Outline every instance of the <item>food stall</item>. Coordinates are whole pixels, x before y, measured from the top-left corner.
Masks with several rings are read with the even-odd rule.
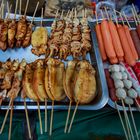
[[[109,0],[105,1],[86,1],[82,0],[74,1],[60,1],[56,0],[40,1],[22,0],[17,0],[13,1],[1,1],[0,38],[0,130],[0,140],[21,139],[53,139],[60,140],[64,139],[103,140],[117,139],[124,140],[139,140],[140,134],[139,109],[140,111],[140,64],[139,60],[140,56],[140,34],[139,6],[138,1],[113,1]]]

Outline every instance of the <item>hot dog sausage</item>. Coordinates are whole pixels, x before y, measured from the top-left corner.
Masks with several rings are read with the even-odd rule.
[[[138,61],[138,55],[136,50],[132,39],[130,33],[129,29],[127,25],[123,25],[123,27],[125,31],[128,42],[131,49],[131,51],[136,61],[137,59]]]
[[[114,21],[108,21],[108,23],[111,35],[113,43],[114,49],[116,53],[117,57],[120,62],[125,60],[124,59],[123,56],[124,58],[124,53],[122,47],[120,39],[115,25],[113,22]]]
[[[134,57],[133,56],[133,55],[130,48],[128,41],[126,37],[126,34],[124,28],[123,29],[122,25],[118,25],[117,28],[117,29],[121,42],[124,52],[125,57],[124,57],[126,62],[131,66],[134,66],[136,62]]]
[[[103,41],[103,37],[102,37],[100,24],[97,24],[95,28],[96,33],[98,42],[99,48],[103,62],[104,61],[108,60],[107,59],[107,58],[104,46]]]
[[[118,63],[115,51],[113,45],[112,39],[111,36],[109,29],[108,22],[105,20],[104,19],[101,23],[101,31],[102,35],[105,48],[106,53],[109,58],[109,61],[110,59],[112,63],[113,61],[113,65],[115,63]]]
[[[130,33],[133,41],[138,54],[139,59],[140,57],[140,40],[137,32],[135,31],[137,30],[131,30]]]

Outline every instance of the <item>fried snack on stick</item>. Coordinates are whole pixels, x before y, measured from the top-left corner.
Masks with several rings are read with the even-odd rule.
[[[33,48],[32,49],[32,53],[38,56],[45,54],[46,54],[47,45],[48,37],[48,33],[47,29],[43,27],[40,27],[38,28],[34,31],[32,35],[31,42]]]
[[[80,103],[81,104],[86,104],[91,102],[96,96],[96,84],[95,73],[95,69],[85,60],[86,61],[82,61],[78,62],[78,63],[76,67],[77,70],[77,74],[75,78],[74,97],[75,101]]]

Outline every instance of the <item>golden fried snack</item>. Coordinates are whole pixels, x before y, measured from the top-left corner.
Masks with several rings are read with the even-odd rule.
[[[53,58],[49,58],[47,62],[48,70],[47,68],[48,72],[48,79],[47,84],[48,82],[48,88],[51,94],[51,96],[52,94],[54,98],[56,101],[60,101],[62,100],[66,97],[63,86],[63,82],[64,68],[64,63],[62,63],[62,62],[58,60]]]
[[[27,96],[28,97],[33,100],[35,100],[35,101],[39,99],[38,97],[33,90],[32,84],[33,80],[33,73],[32,64],[28,64],[27,63],[26,68],[23,81],[22,84],[23,84],[22,87],[23,85],[23,90]]]
[[[69,61],[66,68],[63,80],[63,84],[65,92],[67,96],[70,100],[71,101],[75,100],[74,99],[74,85],[75,87],[74,83],[75,79],[75,74],[76,70],[75,72],[76,66],[76,64],[79,62],[75,60],[72,61]]]
[[[36,67],[34,71],[33,78],[33,89],[34,91],[38,96],[41,101],[43,101],[48,98],[45,88],[45,78],[44,80],[45,72],[44,61],[40,59],[38,60],[36,60],[38,61],[34,63],[36,63]]]
[[[33,48],[32,49],[32,53],[34,53],[34,54],[39,56],[46,53],[47,45],[48,37],[48,33],[47,29],[43,27],[40,27],[38,28],[32,33],[31,42]]]
[[[15,40],[16,30],[17,25],[16,20],[12,20],[12,21],[13,22],[9,23],[8,28],[8,46],[11,48],[13,48]]]
[[[74,95],[74,97],[75,101],[80,103],[81,104],[85,104],[89,103],[95,98],[96,94],[96,84],[95,73],[95,69],[85,60],[83,61],[78,62],[77,67],[76,65],[77,74],[75,78]]]

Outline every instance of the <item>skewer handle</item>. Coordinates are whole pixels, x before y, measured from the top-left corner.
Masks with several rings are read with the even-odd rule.
[[[38,110],[38,114],[40,126],[40,133],[43,134],[42,123],[41,115],[40,110],[40,108],[39,101],[37,101]]]
[[[9,103],[7,111],[3,122],[2,126],[0,130],[0,135],[2,133],[7,119],[10,108],[11,105],[13,101],[12,97]]]
[[[8,136],[8,140],[12,139],[11,138],[11,134],[12,124],[13,112],[13,103],[12,101],[11,107],[10,120],[9,132]]]
[[[51,114],[50,127],[49,135],[51,136],[52,135],[52,131],[53,119],[54,107],[54,100],[52,100],[52,107]]]
[[[67,117],[65,125],[64,133],[68,132],[67,131],[67,128],[69,119],[71,107],[71,103],[72,103],[70,100],[68,111]]]
[[[45,132],[47,132],[47,99],[45,99]]]
[[[79,102],[77,102],[74,112],[72,117],[68,131],[69,134],[71,130],[71,129],[74,119],[78,106]]]
[[[25,112],[27,124],[28,130],[29,138],[32,139],[31,132],[30,124],[28,114],[26,102],[24,97],[24,102]]]

